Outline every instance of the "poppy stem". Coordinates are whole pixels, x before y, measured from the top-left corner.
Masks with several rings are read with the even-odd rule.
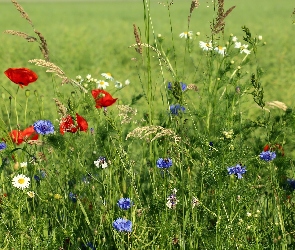
[[[16,124],[19,125],[18,117],[17,108],[17,98],[16,98],[20,87],[18,86],[14,99],[15,101],[15,108],[16,120]]]

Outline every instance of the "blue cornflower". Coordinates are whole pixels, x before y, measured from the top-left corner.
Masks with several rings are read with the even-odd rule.
[[[88,249],[88,247],[92,250],[96,250],[96,249],[93,244],[92,242],[88,242],[85,246],[85,244],[82,244],[81,249],[84,250]]]
[[[159,158],[156,163],[157,167],[161,169],[166,169],[171,167],[172,165],[172,159],[168,158],[164,158],[163,160],[163,158]]]
[[[73,201],[72,202],[76,203],[77,201],[77,195],[72,193],[71,191],[69,194],[69,198]]]
[[[47,174],[45,170],[43,169],[41,169],[40,172],[41,177],[44,178],[48,175]]]
[[[268,162],[269,161],[274,160],[276,157],[276,153],[274,152],[268,151],[264,151],[258,156],[260,156],[260,160],[261,159]]]
[[[39,134],[46,135],[46,134],[50,134],[54,133],[54,127],[52,123],[48,120],[40,120],[36,122],[33,125],[35,131]]]
[[[133,203],[130,199],[131,198],[122,198],[118,200],[117,204],[121,209],[126,210],[130,208],[132,208],[130,207],[134,204]]]
[[[236,175],[238,179],[241,179],[242,178],[242,174],[243,174],[247,171],[246,168],[247,167],[243,167],[239,164],[235,165],[237,166],[229,167],[227,168],[229,176],[230,175],[234,174]]]
[[[295,180],[293,179],[287,179],[287,182],[290,189],[295,190]]]
[[[132,232],[132,222],[130,220],[122,219],[124,218],[120,218],[116,219],[113,223],[113,227],[119,232]]]
[[[5,142],[1,142],[0,145],[0,151],[6,149],[7,147],[7,146]]]
[[[40,177],[38,175],[34,175],[34,178],[38,184],[40,181]]]
[[[183,92],[187,89],[187,85],[185,83],[181,82],[180,81],[181,89]],[[168,84],[167,88],[170,90],[172,90],[172,83],[170,82],[168,82]]]
[[[170,113],[173,115],[178,115],[180,111],[183,112],[185,111],[185,107],[182,106],[178,104],[174,105],[170,105],[169,110],[170,108]]]

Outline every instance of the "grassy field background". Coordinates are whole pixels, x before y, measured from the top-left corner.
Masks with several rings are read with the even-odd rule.
[[[138,56],[134,49],[127,47],[134,43],[133,28],[134,23],[141,29],[143,41],[144,37],[143,8],[142,1],[19,1],[29,15],[35,26],[46,37],[50,52],[50,60],[64,70],[69,77],[73,78],[77,75],[91,74],[96,78],[100,78],[101,72],[111,72],[117,79],[123,81],[128,78],[131,82],[128,91],[124,90],[118,93],[120,101],[125,104],[130,103],[132,96],[141,90],[136,65],[131,59]],[[265,92],[265,101],[278,100],[283,101],[289,106],[293,106],[294,94],[294,80],[295,50],[293,38],[295,30],[292,20],[293,3],[289,1],[283,4],[264,0],[260,1],[248,0],[250,1],[226,1],[227,8],[236,4],[235,10],[226,18],[226,24],[224,38],[225,42],[231,33],[242,39],[243,33],[240,26],[246,25],[251,31],[254,36],[262,35],[266,45],[258,51],[258,63],[263,68],[265,73],[262,79]],[[42,57],[37,45],[33,43],[27,43],[24,39],[1,33],[0,38],[0,63],[3,72],[10,67],[29,67],[38,72],[40,77],[37,83],[30,85],[27,89],[40,92],[48,101],[54,96],[51,75],[44,73],[44,69],[31,65],[28,60]],[[9,0],[0,2],[0,30],[3,31],[8,29],[21,31],[33,35],[31,27],[19,14]],[[176,1],[171,8],[171,17],[176,48],[183,47],[183,40],[178,37],[180,33],[187,30],[187,18],[191,1]],[[199,40],[206,40],[210,32],[209,26],[213,16],[212,8],[206,3],[201,3],[199,8],[193,13],[190,28],[194,33],[201,32],[200,38],[195,41],[196,48]],[[171,34],[167,9],[156,1],[150,1],[151,13],[155,34],[160,33],[167,41],[171,39]],[[7,91],[15,92],[17,87],[13,84],[12,85],[3,73],[0,80],[5,89],[1,88],[1,92],[7,95]],[[72,89],[64,85],[60,91],[67,92]],[[48,104],[48,114],[54,110],[54,105]],[[196,81],[187,76],[186,81]],[[189,70],[185,74],[190,75]]]

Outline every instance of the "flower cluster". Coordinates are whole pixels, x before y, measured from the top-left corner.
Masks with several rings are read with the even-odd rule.
[[[261,159],[268,162],[269,161],[271,161],[275,159],[276,157],[276,153],[271,151],[265,151],[261,152],[259,156],[260,158]]]
[[[116,219],[113,223],[113,227],[119,232],[132,232],[132,222],[129,220],[121,218]]]
[[[228,172],[229,175],[233,175],[232,174],[236,175],[238,179],[241,179],[243,174],[247,171],[246,168],[247,167],[243,167],[239,164],[238,164],[235,166],[229,167],[227,168]]]
[[[161,169],[167,169],[171,167],[172,165],[172,159],[168,158],[159,158],[156,163],[156,166]]]
[[[127,210],[133,206],[133,202],[129,199],[131,198],[122,198],[118,200],[117,204],[121,209],[126,210]]]
[[[174,105],[170,105],[169,108],[171,114],[173,115],[177,115],[180,113],[178,112],[183,112],[185,111],[185,107],[182,106],[178,104]]]
[[[98,168],[102,167],[101,168],[103,169],[108,167],[108,166],[107,162],[106,157],[100,156],[95,162],[94,160],[94,165]]]
[[[76,114],[76,125],[71,115],[66,115],[68,116],[63,117],[60,123],[60,132],[62,135],[66,132],[75,133],[78,131],[82,131],[86,132],[88,129],[88,124],[86,120],[81,116],[77,113]]]
[[[176,206],[179,201],[176,196],[177,191],[175,188],[172,190],[172,194],[167,198],[167,201],[166,206],[171,209],[177,208],[176,207]]]

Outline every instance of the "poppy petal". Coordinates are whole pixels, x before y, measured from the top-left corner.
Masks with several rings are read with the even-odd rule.
[[[74,133],[78,130],[77,129],[74,124],[74,122],[71,116],[69,115],[63,118],[62,119],[61,123],[60,124],[60,132],[62,135],[66,132],[69,132]]]
[[[118,98],[116,98],[114,99],[109,93],[105,91],[100,89],[95,89],[97,90],[92,90],[92,96],[94,97],[96,104],[96,106],[94,107],[99,108],[106,107],[110,106],[115,103]]]
[[[31,70],[26,68],[9,68],[4,72],[7,77],[13,82],[17,84],[22,88],[24,87],[22,86],[28,86],[28,84],[29,84],[36,81],[38,78],[37,74]]]
[[[21,134],[22,136],[25,141],[32,140],[37,140],[39,135],[38,135],[34,129],[34,128],[35,127],[31,126],[27,128],[21,132]]]
[[[88,129],[88,125],[87,121],[81,116],[77,114],[79,113],[76,113],[77,123],[77,125],[80,131],[87,131]]]

